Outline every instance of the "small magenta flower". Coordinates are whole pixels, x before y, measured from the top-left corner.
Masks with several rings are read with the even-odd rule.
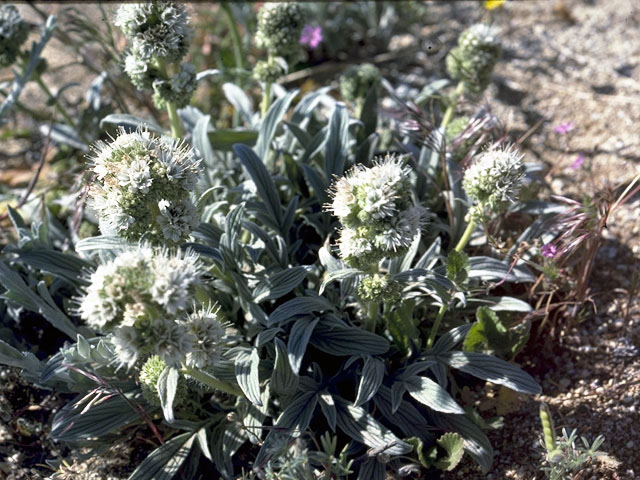
[[[547,258],[552,258],[556,255],[557,251],[557,247],[550,243],[548,244],[543,245],[541,251],[543,256]]]
[[[579,154],[578,156],[570,166],[570,168],[574,170],[578,169],[583,165],[585,158],[586,157],[582,154]]]
[[[563,122],[560,124],[555,126],[554,128],[554,132],[561,135],[565,135],[571,131],[575,128],[575,123],[573,122]]]
[[[303,29],[301,34],[300,41],[301,45],[306,45],[313,49],[317,48],[323,40],[323,32],[322,27],[318,26],[309,25],[305,25]]]

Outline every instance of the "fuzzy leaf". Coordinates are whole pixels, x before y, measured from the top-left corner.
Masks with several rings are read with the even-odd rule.
[[[235,370],[235,375],[239,386],[248,399],[254,404],[262,407],[262,403],[260,394],[259,371],[258,369],[260,360],[257,350],[253,349],[250,354],[243,352],[236,357]]]
[[[323,297],[315,296],[307,296],[305,297],[297,297],[284,303],[276,308],[269,317],[268,322],[268,326],[274,326],[299,315],[308,315],[314,312],[334,311],[334,306]]]
[[[339,320],[332,319],[325,317],[315,328],[310,341],[315,347],[329,354],[340,356],[348,356],[361,354],[368,355],[381,355],[387,352],[389,348],[389,342],[384,338],[374,333],[366,331],[356,327],[352,327]]]
[[[282,97],[278,99],[272,104],[267,112],[260,128],[258,139],[255,149],[258,158],[265,159],[271,143],[279,125],[294,98],[298,95],[298,89],[287,93]]]
[[[196,438],[195,434],[189,432],[176,436],[152,452],[136,469],[127,480],[171,480],[178,471],[188,456],[193,443]]]
[[[77,406],[73,403],[69,403],[58,412],[54,417],[50,434],[52,439],[67,442],[84,442],[93,438],[99,438],[129,424],[139,420],[139,415],[121,395],[114,395],[102,401],[97,402],[87,410],[83,409],[81,405]],[[83,397],[78,397],[77,401]]]
[[[259,158],[252,149],[245,145],[237,144],[233,148],[234,152],[240,159],[250,176],[256,186],[258,196],[263,202],[269,215],[276,225],[282,226],[282,211],[280,201],[277,190],[272,178],[267,169]]]
[[[324,168],[327,181],[330,182],[335,175],[342,175],[347,157],[349,140],[349,117],[345,103],[337,102],[329,123],[329,128],[324,157],[325,161]]]
[[[502,385],[522,393],[535,394],[539,394],[542,390],[540,385],[525,371],[514,365],[491,355],[471,352],[449,351],[451,352],[441,353],[436,357],[451,367],[490,382]]]
[[[325,275],[319,290],[319,294],[322,295],[327,285],[332,282],[338,280],[342,280],[355,277],[364,273],[362,271],[354,268],[343,268],[341,269],[327,272]]]
[[[331,394],[325,391],[318,395],[318,402],[330,428],[335,432],[336,426],[337,417],[337,413],[334,400]]]
[[[157,381],[156,385],[164,416],[167,422],[173,422],[175,418],[173,410],[173,405],[175,398],[179,377],[179,373],[177,369],[172,367],[166,367],[161,374]]]
[[[419,402],[434,410],[445,413],[460,414],[464,414],[464,411],[445,389],[432,380],[428,378],[420,376],[411,376],[406,381],[407,390],[411,396]]]
[[[297,266],[286,269],[268,277],[260,282],[253,292],[254,296],[254,302],[259,303],[265,301],[278,299],[288,293],[299,285],[304,279],[308,273],[306,267],[302,266]]]
[[[359,406],[369,401],[376,393],[384,378],[385,370],[384,362],[380,359],[374,357],[368,356],[365,361],[354,405]]]
[[[294,373],[298,374],[309,340],[319,320],[318,318],[309,317],[305,317],[297,320],[292,326],[288,342],[288,355],[290,364]]]
[[[288,356],[287,347],[279,338],[275,338],[276,356],[274,367],[271,378],[271,386],[276,393],[283,395],[291,395],[295,393],[298,385],[298,376],[292,369]]]
[[[374,449],[370,454],[385,453],[389,455],[402,455],[411,451],[412,447],[398,438],[388,429],[375,420],[372,415],[361,407],[351,405],[344,400],[336,398],[337,414],[337,426],[346,434],[353,439]]]

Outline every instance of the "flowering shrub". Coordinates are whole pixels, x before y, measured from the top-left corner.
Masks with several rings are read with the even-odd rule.
[[[43,360],[0,341],[0,362],[22,369],[25,378],[42,386],[78,395],[54,417],[50,437],[73,446],[100,446],[136,432],[157,446],[128,478],[197,478],[202,471],[228,478],[341,478],[384,479],[387,473],[418,476],[455,468],[466,453],[486,472],[492,467],[492,448],[471,406],[463,404],[459,391],[462,384],[488,381],[525,394],[540,393],[538,382],[516,365],[487,352],[496,351],[482,326],[500,322],[495,312],[528,312],[530,305],[510,295],[511,285],[535,280],[525,264],[489,248],[482,234],[493,220],[523,207],[518,195],[527,178],[527,167],[515,147],[488,145],[467,166],[445,134],[464,95],[485,89],[500,50],[496,31],[477,25],[463,34],[446,65],[459,84],[442,111],[427,112],[406,105],[374,66],[361,66],[346,74],[341,83],[343,99],[355,105],[357,119],[323,87],[305,94],[272,87],[280,74],[271,67],[293,65],[305,22],[303,7],[295,3],[265,4],[257,14],[256,44],[267,51],[268,59],[254,68],[262,86],[262,112],[254,112],[252,99],[240,86],[226,82],[223,93],[237,112],[238,128],[215,130],[209,116],[189,103],[196,72],[183,60],[191,40],[186,7],[174,2],[121,5],[114,21],[130,42],[121,67],[140,90],[152,90],[156,107],[167,110],[169,130],[146,118],[119,114],[106,116],[101,123],[120,126],[112,140],[97,142],[90,163],[87,221],[96,216],[101,235],[80,239],[62,226],[54,230],[46,217],[29,228],[16,210],[9,210],[19,241],[5,248],[0,265],[5,314],[18,320],[21,309],[39,313],[69,340],[55,355]],[[377,116],[378,97],[387,92],[413,119],[390,122]],[[488,143],[496,122],[484,119],[477,137]],[[394,138],[384,148],[378,143],[377,122]],[[432,96],[447,85],[442,81],[430,86]],[[432,114],[442,120],[438,129],[426,120]],[[493,282],[503,287],[489,296]]]

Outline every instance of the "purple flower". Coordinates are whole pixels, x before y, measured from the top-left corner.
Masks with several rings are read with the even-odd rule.
[[[301,45],[307,45],[314,50],[323,40],[323,36],[322,27],[319,26],[305,25],[302,31],[300,41]]]
[[[570,168],[575,170],[576,169],[580,168],[583,165],[585,158],[583,154],[579,154],[577,158],[575,160],[570,166]]]
[[[555,126],[554,128],[554,132],[561,135],[564,135],[573,130],[575,126],[574,122],[563,122],[560,124]]]
[[[557,247],[555,245],[551,244],[545,244],[544,246],[543,244],[541,251],[543,256],[547,258],[552,258],[556,255],[557,251]]]

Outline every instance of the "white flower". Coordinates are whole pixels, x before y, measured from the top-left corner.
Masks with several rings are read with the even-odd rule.
[[[135,328],[128,326],[123,326],[115,329],[111,339],[117,358],[120,363],[129,367],[133,366],[137,361],[139,357],[139,353],[137,343],[138,334]]]
[[[286,57],[295,53],[301,49],[300,42],[300,38],[305,20],[305,16],[302,8],[297,2],[272,2],[263,4],[258,13],[258,21],[256,37],[256,42],[258,46],[268,49],[273,55],[278,56]]]
[[[184,5],[176,2],[166,1],[147,2],[149,3],[123,4],[118,9],[114,24],[121,28],[140,57],[149,61],[154,57],[173,62],[181,60],[187,52],[191,38],[188,22],[188,14]]]
[[[153,282],[149,290],[152,296],[153,301],[163,306],[167,313],[174,314],[179,310],[185,309],[190,302],[190,291],[200,283],[201,273],[201,267],[196,255],[191,252],[169,256],[165,254],[156,256],[153,261]]]
[[[515,201],[521,187],[525,169],[521,160],[522,156],[514,147],[508,146],[503,148],[495,146],[476,156],[471,166],[466,170],[463,180],[463,187],[468,196],[477,204],[480,211],[475,213],[482,214],[485,208],[494,213],[500,213]]]
[[[192,351],[195,339],[194,335],[186,330],[185,326],[169,319],[161,319],[154,322],[152,329],[152,338],[154,342],[152,353],[160,356],[169,366],[178,366],[185,362],[187,354]]]
[[[411,193],[410,170],[401,159],[388,155],[381,161],[377,161],[370,169],[359,165],[354,167],[341,178],[337,180],[332,188],[333,202],[327,206],[340,220],[343,225],[338,243],[341,256],[348,264],[358,268],[366,268],[386,257],[401,255],[411,244],[422,227],[423,208],[413,206]]]
[[[199,212],[191,200],[191,193],[195,187],[201,172],[200,163],[191,147],[179,141],[166,137],[155,137],[143,129],[128,133],[121,129],[117,137],[108,144],[98,141],[92,167],[97,176],[97,181],[90,190],[91,204],[97,213],[101,230],[106,234],[115,234],[131,241],[146,240],[156,244],[177,244],[186,239],[199,222]]]
[[[147,193],[152,183],[150,171],[148,163],[145,159],[136,159],[129,164],[118,173],[117,177],[120,185],[126,187],[129,191],[134,193],[138,191],[143,193]]]
[[[209,320],[196,318],[192,325],[187,320],[193,309],[196,288],[200,283],[203,272],[196,255],[192,251],[183,252],[154,248],[147,244],[141,244],[137,248],[124,250],[112,259],[100,265],[91,275],[83,297],[79,301],[78,313],[89,326],[103,333],[111,333],[118,362],[130,366],[153,353],[160,355],[168,364],[175,365],[185,362],[189,353],[200,349],[199,362],[203,361],[203,351],[209,349],[217,337],[216,328]],[[215,319],[215,313],[207,309],[206,315]]]
[[[199,368],[204,368],[214,364],[220,357],[220,346],[226,331],[218,318],[217,311],[210,308],[205,310],[200,310],[190,315],[183,324],[188,331],[192,334],[195,340],[192,349],[187,355],[186,362],[188,366]]]

